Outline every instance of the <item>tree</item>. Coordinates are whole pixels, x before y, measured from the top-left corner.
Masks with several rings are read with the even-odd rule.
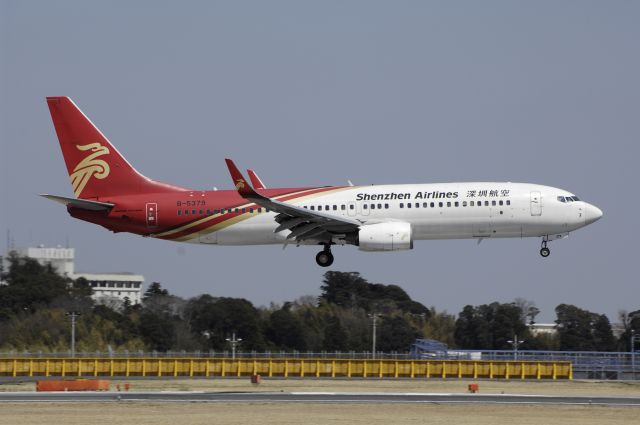
[[[68,296],[71,280],[57,274],[51,265],[42,265],[35,260],[27,257],[20,257],[12,253],[9,257],[9,270],[3,275],[3,279],[7,284],[0,287],[0,311],[11,311],[14,315],[18,312],[27,310],[32,312],[41,307],[51,304],[54,300]]]
[[[307,348],[304,333],[304,329],[301,323],[291,311],[291,303],[286,303],[282,308],[272,313],[269,320],[265,334],[268,339],[279,348],[285,350],[306,350]]]
[[[143,296],[143,302],[153,297],[158,296],[168,296],[169,294],[168,290],[162,288],[161,283],[157,282],[152,282],[152,284],[148,287]]]
[[[391,314],[397,309],[404,313],[419,314],[429,317],[430,311],[422,304],[412,300],[404,290],[396,285],[372,284],[368,282],[356,272],[338,272],[330,271],[325,273],[320,300],[332,304],[345,308],[362,309],[367,312]]]
[[[217,350],[224,350],[229,348],[226,339],[235,332],[238,337],[243,339],[241,348],[245,350],[264,350],[266,347],[263,334],[263,326],[258,310],[248,301],[244,299],[228,298],[214,298],[207,294],[189,301],[186,308],[186,315],[189,319],[190,328],[198,335],[208,334],[208,347]]]
[[[384,352],[399,351],[404,352],[408,351],[417,338],[421,337],[421,332],[413,327],[406,319],[398,315],[390,317],[384,317],[380,324],[378,331],[379,332],[376,349]]]
[[[603,315],[598,315],[593,323],[593,331],[594,349],[597,351],[615,351],[617,347],[617,343],[613,334],[610,322],[606,315],[602,314]]]
[[[512,349],[511,343],[507,343],[517,335],[519,339],[527,340],[529,336],[528,329],[524,321],[521,309],[513,303],[505,304],[495,303],[482,305],[475,307],[469,305],[465,306],[460,314],[455,326],[454,336],[456,344],[461,348],[470,349]]]
[[[597,314],[577,307],[572,305],[560,304],[556,308],[558,336],[560,349],[572,351],[608,351],[615,350],[615,342],[610,323],[606,316]]]
[[[324,341],[323,348],[327,351],[347,351],[348,343],[347,339],[348,337],[338,317],[334,316],[330,316],[327,321],[324,331]]]

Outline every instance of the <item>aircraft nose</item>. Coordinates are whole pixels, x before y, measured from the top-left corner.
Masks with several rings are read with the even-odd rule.
[[[603,212],[597,207],[591,204],[587,203],[585,209],[585,225],[588,225],[598,220],[603,216]]]

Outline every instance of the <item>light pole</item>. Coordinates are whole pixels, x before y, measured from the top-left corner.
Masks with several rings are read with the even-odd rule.
[[[511,344],[512,344],[514,352],[514,361],[517,360],[517,354],[519,345],[525,342],[524,340],[519,340],[517,334],[515,334],[513,340],[508,340],[507,342]]]
[[[73,311],[69,312],[65,314],[71,318],[71,357],[75,357],[75,334],[76,320],[80,313]]]
[[[237,345],[243,340],[240,338],[236,338],[236,335],[234,331],[231,338],[226,338],[226,341],[230,342],[232,347],[232,359],[236,359],[236,349]]]
[[[632,374],[634,381],[636,376],[635,369],[635,342],[640,336],[635,334],[635,330],[632,329],[631,332],[630,342],[631,360],[631,361]]]
[[[376,353],[376,344],[377,324],[377,320],[381,315],[377,313],[373,313],[368,315],[372,320],[372,359],[375,359]]]

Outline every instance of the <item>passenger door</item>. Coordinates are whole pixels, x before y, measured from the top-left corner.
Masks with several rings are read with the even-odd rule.
[[[537,191],[532,191],[530,194],[530,207],[531,215],[534,216],[541,216],[542,212],[542,200],[541,193]]]

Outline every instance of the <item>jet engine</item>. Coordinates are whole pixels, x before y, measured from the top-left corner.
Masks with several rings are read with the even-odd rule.
[[[412,229],[410,223],[402,222],[388,222],[361,226],[358,235],[358,241],[359,249],[363,251],[393,251],[413,249]]]

